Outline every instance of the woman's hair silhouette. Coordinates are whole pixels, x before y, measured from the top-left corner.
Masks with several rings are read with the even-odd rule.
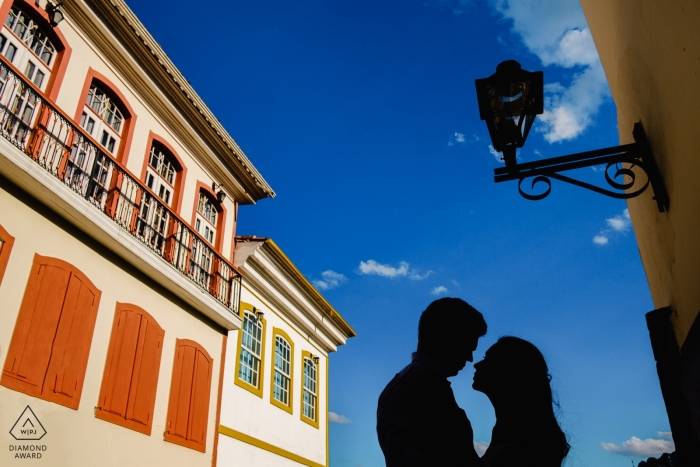
[[[497,467],[508,465],[538,465],[544,467],[559,467],[568,453],[570,446],[556,418],[553,408],[557,405],[553,398],[550,382],[551,378],[546,362],[541,352],[531,342],[515,337],[508,336],[500,338],[486,353],[484,360],[474,365],[475,369],[473,388],[486,394],[494,405],[497,420],[493,432],[491,444],[483,459],[486,466]]]

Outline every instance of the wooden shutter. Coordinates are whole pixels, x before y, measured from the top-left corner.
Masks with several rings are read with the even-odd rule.
[[[101,292],[76,268],[61,260],[35,255],[34,261],[6,360],[0,384],[13,389],[76,409],[79,404],[96,317]]]
[[[177,339],[176,344],[176,350],[165,435],[164,439],[205,453],[206,446],[206,436],[209,412],[209,405],[213,360],[206,351],[194,341]]]
[[[151,431],[164,333],[162,329],[149,313],[135,305],[117,303],[114,321],[98,404],[95,414],[97,418],[112,422],[135,430],[150,435]]]
[[[14,243],[14,239],[0,224],[0,283],[1,283],[9,260],[10,254]]]

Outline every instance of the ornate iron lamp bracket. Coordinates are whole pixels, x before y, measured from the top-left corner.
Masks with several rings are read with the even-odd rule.
[[[634,124],[633,135],[635,143],[520,164],[494,169],[494,179],[496,183],[518,179],[518,190],[523,197],[530,200],[541,200],[551,193],[551,178],[568,183],[617,199],[631,199],[641,194],[651,185],[660,212],[666,212],[669,207],[669,197],[655,161],[641,123]],[[604,173],[606,181],[610,188],[605,188],[572,178],[561,173],[566,171],[595,166],[606,165]],[[534,191],[537,185],[545,187],[544,191],[537,193],[528,193],[523,190],[523,183],[527,180],[531,180],[529,190]],[[640,169],[646,176],[646,182],[642,183],[637,178],[638,172],[635,168]]]

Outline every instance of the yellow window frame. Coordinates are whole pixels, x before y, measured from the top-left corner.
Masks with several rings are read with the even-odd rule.
[[[234,384],[263,399],[264,367],[265,361],[266,321],[264,317],[259,318],[262,323],[260,366],[258,373],[258,383],[256,387],[246,381],[242,380],[239,376],[242,346],[243,327],[238,330],[237,356],[235,369]],[[256,308],[252,305],[241,301],[239,312],[241,319],[245,321],[245,311],[255,314]]]
[[[275,406],[293,415],[293,405],[294,363],[294,343],[286,332],[279,328],[273,327],[272,341],[274,348],[274,356],[271,365],[270,390],[270,402]],[[284,338],[290,346],[290,376],[288,401],[290,402],[286,405],[274,397],[274,392],[275,384],[274,379],[276,368],[275,370],[276,350],[276,339],[278,335]]]
[[[320,363],[315,363],[311,352],[307,351],[302,351],[301,383],[300,388],[300,416],[301,420],[319,430],[319,418],[320,420],[319,411],[320,387],[319,382],[320,370],[319,372]],[[304,365],[307,358],[316,366],[316,375],[315,414],[316,415],[315,420],[305,416],[304,413]]]

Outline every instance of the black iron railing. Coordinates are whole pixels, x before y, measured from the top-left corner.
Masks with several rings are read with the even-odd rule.
[[[0,134],[37,163],[150,249],[154,253],[205,290],[234,313],[238,314],[240,296],[241,276],[234,266],[222,257],[195,231],[191,228],[139,180],[124,168],[81,128],[73,123],[71,119],[42,97],[40,92],[14,69],[0,60]]]

